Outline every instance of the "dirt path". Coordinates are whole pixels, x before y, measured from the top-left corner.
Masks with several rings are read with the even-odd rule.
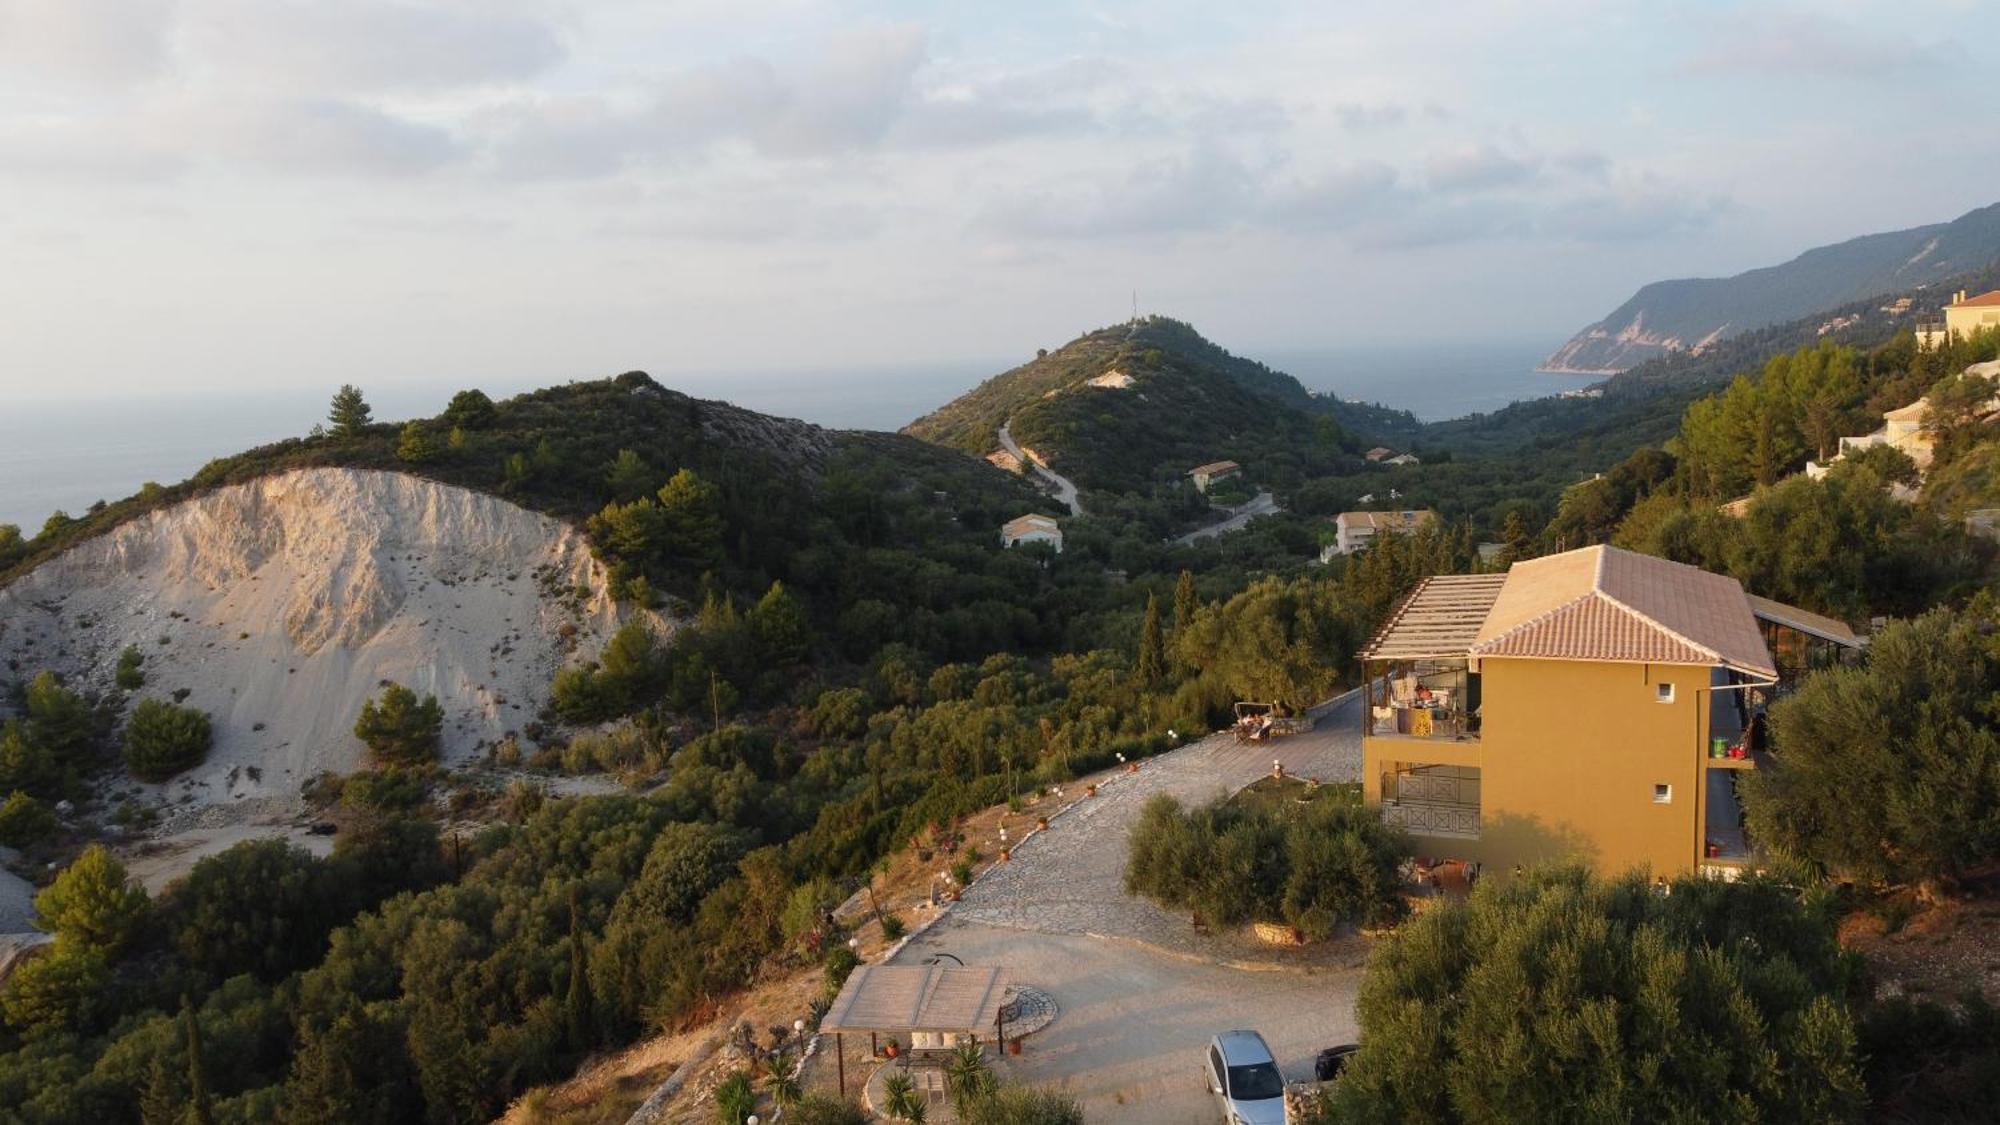
[[[1079,500],[1076,486],[1067,478],[1055,473],[1039,462],[1025,454],[1012,437],[1008,425],[1003,424],[998,431],[999,440],[1003,448],[1018,459],[1041,479],[1051,486],[1057,499],[1067,507],[1073,516],[1080,516],[1085,513]]]

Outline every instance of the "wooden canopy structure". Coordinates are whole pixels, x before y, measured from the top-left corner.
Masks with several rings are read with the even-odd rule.
[[[1471,575],[1444,575],[1425,578],[1391,615],[1359,655],[1362,661],[1384,661],[1467,657],[1508,577],[1503,573]]]
[[[1000,968],[935,965],[861,965],[852,971],[818,1028],[835,1036],[841,1088],[845,1093],[843,1032],[868,1032],[872,1040],[882,1034],[907,1038],[918,1032],[977,1036],[990,1026],[998,1040],[1004,1040],[1005,1022],[1003,999],[1007,981]]]

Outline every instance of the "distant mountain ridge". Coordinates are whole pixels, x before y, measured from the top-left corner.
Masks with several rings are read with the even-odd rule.
[[[1542,371],[1585,374],[1616,374],[1666,354],[1700,353],[1731,335],[1805,317],[1887,292],[1917,288],[2000,261],[2000,203],[1969,212],[1953,221],[1864,236],[1809,250],[1784,264],[1752,270],[1727,278],[1683,279],[1650,283],[1600,321],[1583,329],[1543,362]]]

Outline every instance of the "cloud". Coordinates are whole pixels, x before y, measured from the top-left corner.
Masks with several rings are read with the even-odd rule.
[[[1335,115],[1345,129],[1356,131],[1370,130],[1400,125],[1408,118],[1409,112],[1404,106],[1393,104],[1376,104],[1344,103],[1332,107]]]
[[[404,175],[431,171],[453,160],[459,150],[451,134],[441,128],[408,121],[368,107],[333,100],[303,99],[283,102],[207,103],[190,107],[177,124],[189,136],[201,137],[203,149],[230,160],[293,174]]]
[[[1338,168],[1276,189],[1268,200],[1265,217],[1278,226],[1325,230],[1351,227],[1396,206],[1401,181],[1396,171],[1384,162],[1370,161]]]
[[[1921,43],[1903,32],[1880,27],[1864,29],[1808,11],[1740,11],[1710,22],[1703,31],[1702,44],[1680,66],[1684,74],[1742,77],[1810,77],[1836,79],[1886,78],[1926,69],[1955,67],[1970,62],[1963,48],[1953,42]]]
[[[1543,158],[1535,154],[1517,154],[1504,152],[1489,143],[1432,156],[1426,163],[1426,179],[1433,190],[1446,193],[1472,193],[1521,185],[1537,179],[1543,165]]]
[[[286,89],[330,92],[345,96],[374,91],[453,88],[526,79],[549,69],[565,56],[565,48],[551,25],[503,0],[190,0],[183,34],[190,54],[238,79]]]
[[[174,5],[167,0],[0,0],[0,69],[24,71],[69,82],[122,85],[155,75],[165,61],[167,32]]]
[[[707,157],[717,145],[740,144],[771,158],[814,158],[878,146],[911,105],[914,75],[925,59],[925,37],[919,28],[888,28],[841,36],[826,43],[818,55],[786,68],[760,58],[741,58],[664,75],[639,97],[619,99],[604,95],[524,99],[488,117],[493,129],[493,165],[505,175],[528,177],[580,177],[605,175],[640,160],[686,163]]]
[[[1185,233],[1234,225],[1244,220],[1260,203],[1258,180],[1242,162],[1214,147],[1201,147],[1184,155],[1149,161],[1106,183],[1092,184],[1072,176],[1069,182],[1083,186],[1016,193],[987,206],[976,225],[1003,236],[1035,238],[1088,238]]]

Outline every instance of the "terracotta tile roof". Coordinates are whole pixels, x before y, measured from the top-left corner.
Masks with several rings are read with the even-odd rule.
[[[1199,466],[1189,471],[1189,475],[1213,475],[1229,471],[1239,471],[1241,467],[1238,463],[1228,460],[1224,460]]]
[[[1396,511],[1360,511],[1340,513],[1335,522],[1351,527],[1367,527],[1380,531],[1384,530],[1405,531],[1415,530],[1436,516],[1433,510],[1400,510]]]
[[[1060,531],[1058,521],[1051,517],[1034,513],[1030,513],[1011,520],[1003,525],[1002,530],[1009,538],[1032,531]]]
[[[1950,307],[1979,307],[2000,306],[2000,288],[1988,292],[1956,301]]]
[[[1726,665],[1751,674],[1774,678],[1776,669],[1755,623],[1747,597],[1736,580],[1693,567],[1611,547],[1598,546],[1514,564],[1470,650],[1471,655],[1603,661]]]

